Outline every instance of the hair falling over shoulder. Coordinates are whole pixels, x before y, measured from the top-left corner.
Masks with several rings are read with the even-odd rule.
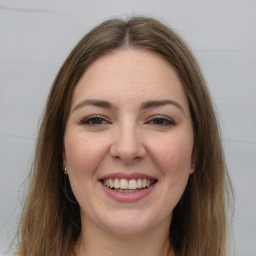
[[[63,173],[62,157],[64,132],[70,109],[71,99],[74,88],[89,65],[101,56],[116,49],[137,48],[143,48],[153,51],[165,58],[175,69],[181,81],[189,103],[193,123],[195,144],[193,151],[195,162],[195,171],[190,177],[185,191],[180,201],[173,212],[169,238],[174,247],[177,256],[225,256],[227,249],[228,225],[227,211],[232,199],[232,188],[229,176],[226,169],[219,129],[210,97],[203,76],[193,55],[181,38],[171,29],[165,25],[151,18],[141,17],[133,17],[127,21],[116,19],[107,20],[85,35],[72,51],[62,66],[52,86],[47,102],[38,137],[34,161],[29,180],[28,190],[17,235],[19,253],[23,256],[67,256],[74,255],[74,245],[81,233],[80,213],[79,206],[73,194],[67,177]]]

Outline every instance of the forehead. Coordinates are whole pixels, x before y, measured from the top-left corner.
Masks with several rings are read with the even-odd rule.
[[[134,102],[134,100],[147,100],[166,98],[166,97],[175,98],[179,100],[181,104],[187,105],[186,95],[185,94],[180,80],[176,72],[169,62],[159,55],[151,51],[142,49],[122,49],[105,54],[91,64],[85,72],[75,88],[73,95],[72,105],[86,98],[99,98],[109,100],[110,97],[113,101],[122,103],[123,100],[130,100]]]

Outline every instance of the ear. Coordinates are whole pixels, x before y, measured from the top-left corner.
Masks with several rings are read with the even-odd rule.
[[[190,174],[194,173],[195,169],[196,169],[197,157],[195,153],[193,153],[191,157],[190,170]]]
[[[67,162],[65,150],[63,149],[62,155],[63,167],[64,169],[67,165]]]
[[[191,159],[191,162],[189,172],[190,174],[194,173],[195,169],[195,164],[193,159]]]

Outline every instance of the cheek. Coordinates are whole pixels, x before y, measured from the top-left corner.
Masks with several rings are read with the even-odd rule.
[[[97,139],[85,137],[86,136],[81,136],[77,138],[72,138],[70,135],[65,141],[65,150],[67,166],[74,175],[78,176],[85,175],[83,176],[92,175],[97,168],[105,154],[106,150],[106,145],[105,145]]]
[[[168,139],[161,143],[159,142],[155,148],[153,155],[155,155],[155,159],[160,167],[164,175],[174,174],[178,176],[184,173],[189,173],[191,170],[191,159],[193,146],[193,142],[190,138],[186,138],[172,137]]]
[[[71,187],[74,194],[81,207],[83,208],[87,205],[91,204],[90,200],[93,196],[92,192],[97,182],[96,170],[98,169],[104,158],[106,150],[106,145],[94,138],[89,138],[86,136],[70,136],[70,133],[65,139],[65,151],[66,163],[69,170],[68,174]]]
[[[191,170],[191,157],[193,145],[193,141],[188,143],[188,140],[170,139],[163,143],[159,144],[156,148],[155,155],[155,162],[157,161],[158,168],[161,171],[163,180],[161,197],[159,197],[159,201],[161,201],[163,205],[163,212],[167,214],[173,211],[173,210],[179,201],[186,187]]]

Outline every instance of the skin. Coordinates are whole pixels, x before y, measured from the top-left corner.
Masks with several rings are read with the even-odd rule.
[[[175,255],[168,239],[169,229],[173,210],[184,192],[189,176],[193,172],[192,161],[192,153],[194,141],[192,123],[187,99],[180,81],[175,71],[169,63],[157,54],[147,50],[137,49],[126,49],[113,51],[101,57],[88,68],[78,83],[73,94],[70,113],[66,127],[64,139],[63,165],[68,168],[68,173],[71,186],[75,196],[80,205],[82,228],[81,236],[76,245],[77,255]],[[141,173],[153,176],[158,181],[149,195],[135,202],[118,202],[106,194],[99,179],[104,175],[118,173]],[[111,109],[105,105],[96,106],[84,100],[98,100],[105,101],[111,104]],[[167,101],[171,101],[165,104],[143,107],[148,101]]]

